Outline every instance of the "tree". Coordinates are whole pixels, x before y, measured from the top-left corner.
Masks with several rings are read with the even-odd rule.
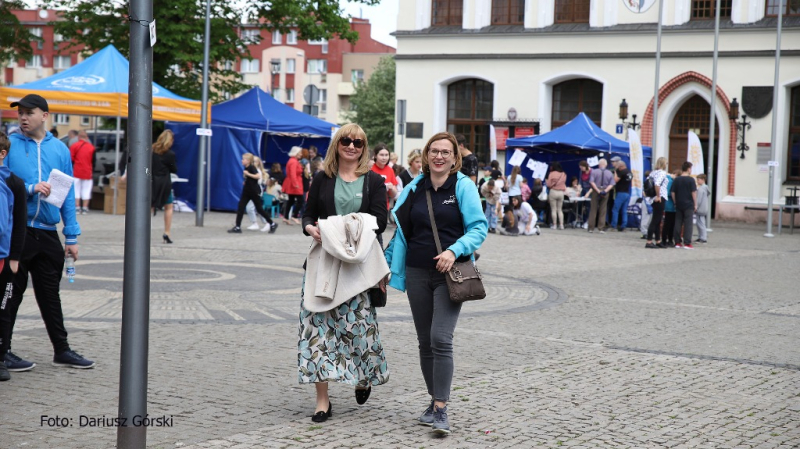
[[[29,30],[22,25],[12,11],[24,9],[26,4],[21,0],[0,0],[0,67],[9,62],[19,59],[29,59],[33,54],[30,42],[40,39],[32,34]]]
[[[245,12],[227,0],[209,0],[212,10],[209,61],[209,98],[213,101],[221,100],[225,93],[235,94],[250,87],[242,83],[242,76],[233,69],[237,60],[251,58],[246,45],[260,42],[260,38],[243,38],[238,31],[243,15],[252,19],[262,29],[284,31],[297,28],[300,39],[317,39],[338,36],[355,42],[359,35],[350,29],[348,17],[342,17],[342,10],[337,0],[255,0],[248,3]],[[153,49],[153,80],[179,95],[197,99],[201,96],[204,41],[205,2],[194,0],[160,0],[154,3],[154,16],[158,40]],[[53,23],[55,30],[74,46],[83,45],[85,54],[90,54],[111,44],[128,57],[130,20],[146,27],[148,18],[128,18],[128,1],[88,0],[47,0],[47,7],[60,10],[61,20]],[[380,0],[353,0],[365,4],[376,4]]]
[[[380,142],[386,143],[389,148],[393,149],[395,113],[395,94],[396,64],[393,56],[387,56],[380,59],[378,66],[369,79],[358,84],[350,100],[350,111],[345,115],[349,120],[359,124],[365,132],[369,141],[374,144]]]

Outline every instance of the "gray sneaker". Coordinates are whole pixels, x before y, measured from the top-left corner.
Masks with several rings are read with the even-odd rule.
[[[432,400],[429,406],[425,410],[422,415],[418,419],[420,424],[428,426],[432,425],[434,421],[434,416],[433,411],[434,405],[434,401]]]
[[[432,426],[433,433],[444,436],[450,434],[450,427],[448,418],[447,413],[447,405],[443,408],[439,408],[438,406],[434,406],[433,416],[434,420]]]
[[[7,369],[5,364],[4,361],[0,361],[0,381],[7,381],[11,379],[11,377],[8,370]]]

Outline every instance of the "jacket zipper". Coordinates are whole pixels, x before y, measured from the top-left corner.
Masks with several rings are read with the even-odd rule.
[[[38,182],[40,183],[42,179],[41,172],[41,143],[34,140],[37,146],[37,154],[38,176]],[[41,196],[37,194],[37,206],[36,211],[31,221],[32,224],[35,223],[39,213],[41,204]]]

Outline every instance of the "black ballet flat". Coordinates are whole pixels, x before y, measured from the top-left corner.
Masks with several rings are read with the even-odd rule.
[[[362,405],[367,402],[371,392],[371,386],[370,386],[366,389],[355,389],[355,396],[356,400],[359,405]]]
[[[327,411],[326,412],[320,411],[321,412],[316,412],[311,418],[313,422],[320,423],[324,422],[329,418],[332,416],[332,405],[330,401],[329,402],[329,406]]]

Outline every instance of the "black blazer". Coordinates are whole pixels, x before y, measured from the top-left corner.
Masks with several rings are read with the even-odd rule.
[[[308,224],[315,225],[319,219],[324,219],[331,215],[336,215],[334,192],[336,178],[329,178],[323,170],[313,176],[302,220],[303,234],[308,235],[305,229]],[[387,192],[383,177],[372,171],[368,171],[364,182],[362,203],[359,212],[368,213],[376,217],[378,226],[377,234],[383,233],[386,227],[388,214],[387,205]]]

